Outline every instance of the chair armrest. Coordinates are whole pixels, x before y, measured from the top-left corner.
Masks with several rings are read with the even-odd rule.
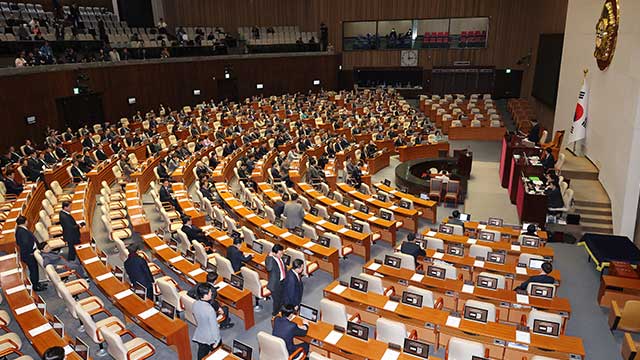
[[[153,355],[155,352],[154,348],[150,346],[150,344],[145,342],[137,346],[130,349],[127,353],[127,360],[130,360],[131,358],[131,354],[135,353],[136,352],[145,347],[147,347],[151,350],[151,354],[149,355]]]
[[[415,340],[419,339],[418,338],[417,329],[416,331],[415,329],[411,331],[408,337],[408,339]]]
[[[625,332],[624,334],[624,338],[622,343],[621,352],[623,359],[630,360],[634,360],[638,351],[637,348],[635,341],[632,338],[630,334]]]
[[[434,304],[434,309],[442,310],[444,303],[444,301],[442,297],[439,297]]]
[[[292,360],[297,358],[300,354],[306,355],[301,347],[300,347],[294,351],[288,358],[288,360]]]
[[[391,296],[395,295],[396,292],[394,286],[387,287],[389,288],[384,289],[384,295],[388,297]]]
[[[611,330],[616,330],[621,319],[622,314],[616,301],[612,299],[611,306],[611,311],[609,312],[608,323]]]
[[[349,321],[356,322],[356,323],[360,323],[361,321],[361,317],[359,313],[354,313],[349,319]],[[357,321],[354,320],[358,319],[357,320]]]

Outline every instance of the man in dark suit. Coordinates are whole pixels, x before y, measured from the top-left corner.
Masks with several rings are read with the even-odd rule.
[[[170,187],[169,180],[168,178],[164,178],[159,193],[160,201],[164,203],[165,202],[167,202],[171,204],[176,210],[177,211],[181,213],[183,212],[177,200],[172,196]]]
[[[287,276],[284,282],[283,291],[283,303],[289,305],[293,305],[297,310],[302,300],[302,298],[304,287],[301,276],[302,276],[304,263],[301,259],[295,259],[292,264],[292,268],[288,271]]]
[[[274,212],[276,217],[280,218],[284,210],[286,204],[289,200],[289,195],[286,193],[284,193],[281,200],[276,201],[276,202],[273,207]]]
[[[19,195],[21,194],[23,190],[23,186],[22,185],[17,183],[14,178],[14,171],[10,169],[6,171],[4,180],[3,181],[5,185],[7,195],[8,194]]]
[[[211,246],[213,245],[206,235],[203,230],[196,226],[193,226],[191,217],[187,216],[182,217],[183,225],[180,230],[185,233],[190,241],[195,240],[207,246]]]
[[[252,256],[250,253],[246,255],[240,250],[240,246],[243,241],[241,238],[237,237],[233,239],[233,244],[227,248],[227,252],[226,257],[231,262],[234,272],[238,272],[243,265],[245,263],[251,260]]]
[[[553,267],[551,262],[544,262],[541,266],[541,271],[539,275],[532,276],[527,280],[520,284],[515,290],[527,290],[528,285],[533,282],[535,283],[554,284],[555,280],[552,276],[548,275],[553,271]]]
[[[265,260],[265,266],[268,273],[268,279],[267,288],[272,292],[273,305],[272,316],[276,316],[279,312],[282,306],[282,299],[283,283],[286,278],[286,267],[282,258],[284,251],[283,245],[277,244],[273,246],[271,253],[270,253]]]
[[[8,153],[9,159],[10,157],[11,162],[19,162],[22,156],[18,153],[16,152],[14,147],[12,145],[9,149]]]
[[[73,178],[73,182],[78,183],[87,179],[85,174],[80,167],[80,165],[79,161],[76,157],[73,162],[73,166],[71,168],[71,175]]]
[[[86,135],[82,142],[82,146],[85,148],[92,149],[95,145],[95,143],[90,135]]]
[[[31,140],[26,139],[24,147],[23,149],[25,156],[29,156],[35,152],[35,148],[32,145]]]
[[[80,243],[80,227],[85,226],[84,222],[81,222],[79,225],[70,213],[71,209],[71,201],[62,201],[62,208],[59,214],[59,220],[62,227],[63,235],[63,239],[68,246],[68,250],[67,261],[74,261],[76,258],[75,244],[76,245]]]
[[[425,250],[420,247],[419,245],[414,242],[415,238],[415,234],[410,232],[407,236],[407,240],[402,243],[400,251],[404,254],[411,255],[414,259],[416,265],[418,265],[418,257],[420,256],[424,257],[426,254]]]
[[[283,339],[286,345],[289,355],[293,354],[298,348],[302,348],[305,354],[309,354],[309,344],[307,343],[294,344],[293,341],[294,337],[299,337],[306,336],[308,329],[308,322],[305,318],[302,325],[298,325],[292,321],[295,316],[295,310],[294,306],[288,304],[283,306],[281,313],[280,311],[281,316],[274,318],[272,335]]]
[[[51,147],[48,147],[46,150],[45,154],[44,159],[47,163],[47,164],[52,165],[60,161]]]
[[[548,184],[547,190],[546,188],[545,191],[547,198],[548,203],[547,207],[551,209],[564,208],[564,201],[557,181],[553,181]]]
[[[20,256],[22,262],[26,263],[28,267],[30,280],[34,290],[39,291],[45,290],[45,288],[39,284],[39,270],[37,262],[34,256],[34,252],[36,248],[37,241],[32,232],[27,229],[27,218],[21,215],[16,220],[17,226],[15,233],[16,242],[19,248]]]
[[[67,152],[62,146],[58,146],[55,148],[55,152],[56,156],[60,159],[64,159],[63,158],[67,157]]]
[[[554,167],[556,162],[553,155],[552,150],[551,148],[546,148],[545,151],[545,155],[544,159],[542,159],[541,163],[543,167],[546,170],[555,168]]]
[[[153,287],[154,279],[149,268],[147,261],[138,255],[137,252],[139,249],[137,244],[131,244],[128,248],[129,254],[127,259],[124,263],[124,267],[128,277],[133,285],[139,283],[147,289],[147,298],[154,299],[154,291]]]
[[[540,128],[539,124],[535,118],[531,122],[533,126],[532,127],[526,139],[535,144],[538,144],[540,140]]]
[[[95,152],[95,154],[96,158],[100,161],[103,161],[107,159],[108,157],[104,151],[103,152],[102,148],[98,148]]]
[[[209,301],[211,305],[214,309],[218,315],[224,315],[225,319],[219,323],[220,329],[225,330],[233,327],[234,323],[231,322],[231,318],[229,316],[229,309],[227,305],[222,305],[216,300],[217,296],[217,292],[215,286],[216,281],[218,277],[217,272],[209,271],[207,273],[206,282],[210,284],[214,289],[211,300]]]
[[[169,175],[167,171],[166,164],[166,160],[164,159],[162,159],[156,168],[157,173],[160,178],[162,179],[169,178]]]

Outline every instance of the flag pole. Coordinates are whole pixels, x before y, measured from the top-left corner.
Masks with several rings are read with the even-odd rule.
[[[587,68],[583,69],[583,85],[585,80],[586,82],[587,73],[588,75],[589,70],[590,69]],[[573,152],[575,156],[576,154],[576,145],[577,141],[574,141],[573,144]]]

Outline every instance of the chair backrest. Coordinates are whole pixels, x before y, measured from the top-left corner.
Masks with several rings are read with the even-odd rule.
[[[339,326],[346,329],[348,317],[345,305],[334,301],[323,298],[320,302],[320,307],[321,319],[322,321],[330,324]]]
[[[618,328],[631,331],[638,331],[640,328],[640,301],[636,300],[627,300],[622,311],[620,320],[618,324]]]
[[[244,266],[240,270],[242,276],[244,280],[244,287],[252,293],[255,297],[260,298],[262,291],[262,287],[258,273],[256,271]]]
[[[289,354],[286,345],[283,339],[269,334],[261,330],[257,335],[259,347],[259,357],[262,359],[289,359]]]
[[[417,294],[422,296],[422,307],[426,307],[433,308],[435,303],[434,299],[433,292],[417,286],[416,286],[411,285],[407,287],[407,291],[412,293]]]
[[[206,268],[209,261],[206,251],[203,245],[199,242],[193,239],[192,244],[194,250],[196,263],[200,264],[201,267]]]
[[[364,273],[359,273],[358,277],[368,282],[368,292],[379,294],[384,294],[384,288],[382,282],[382,281],[379,277],[371,275]]]
[[[404,340],[407,336],[406,326],[403,323],[394,321],[381,317],[376,320],[376,340],[378,340],[387,343],[391,343],[402,346],[404,344]]]
[[[561,152],[558,156],[558,158],[555,164],[555,169],[560,170],[561,170],[565,162],[566,158],[566,156],[562,153]]]
[[[178,240],[177,248],[182,254],[186,253],[189,248],[190,250],[191,244],[187,236],[181,229],[177,229],[176,233]]]
[[[62,188],[57,180],[55,180],[50,183],[50,186],[53,191],[56,195],[62,195],[64,192]]]
[[[481,127],[481,122],[479,118],[478,120],[478,114],[476,114],[476,118],[470,122],[470,126],[473,127]]]
[[[477,257],[487,258],[487,254],[492,251],[492,248],[486,246],[474,244],[472,246],[471,244],[469,251],[469,255],[474,258]]]
[[[221,255],[217,253],[214,253],[214,258],[216,263],[218,274],[223,278],[229,280],[234,272],[233,267],[231,263],[228,259]]]
[[[456,224],[447,224],[447,225],[452,227],[453,229],[453,234],[456,235],[464,235],[464,229],[462,225]]]
[[[163,300],[174,306],[178,310],[183,310],[180,302],[180,296],[176,287],[173,283],[167,281],[162,279],[159,279],[155,282],[158,287],[161,296]]]
[[[50,190],[46,190],[45,192],[45,196],[53,206],[57,205],[58,201],[54,193]]]
[[[496,320],[496,308],[494,304],[489,303],[476,300],[472,299],[470,299],[465,302],[465,307],[471,307],[479,309],[482,309],[487,311],[487,322],[495,322]]]
[[[59,283],[55,283],[56,289],[61,296],[64,302],[67,309],[72,316],[73,318],[77,319],[77,315],[75,311],[75,308],[76,302],[67,288],[62,282],[57,282]]]
[[[252,246],[253,243],[256,239],[254,232],[245,226],[242,226],[240,229],[243,236],[244,240],[247,245],[248,246]]]
[[[78,318],[84,327],[85,329],[85,333],[96,343],[103,343],[103,338],[99,334],[96,323],[93,319],[79,303],[74,303],[74,310]]]
[[[127,359],[127,349],[124,344],[120,336],[113,331],[108,328],[109,327],[103,326],[99,330],[108,346],[107,350],[110,355],[115,359]]]
[[[441,191],[442,189],[442,181],[441,179],[437,179],[434,178],[430,179],[430,190],[431,192],[436,191]]]
[[[43,223],[39,222],[35,225],[35,235],[39,243],[40,242],[47,242],[49,239],[49,234],[47,229]]]
[[[123,262],[127,260],[129,253],[129,252],[124,242],[120,239],[114,236],[113,235],[113,240],[116,245],[116,246],[119,251],[119,257]]]
[[[521,253],[521,254],[518,259],[518,263],[526,264],[527,268],[529,265],[529,261],[532,259],[544,259],[544,257],[542,255],[526,253]]]
[[[527,326],[531,329],[533,329],[534,321],[537,320],[547,321],[556,323],[560,325],[561,329],[563,324],[564,319],[561,315],[538,310],[534,308],[532,308],[527,318]],[[640,311],[640,306],[639,309]]]
[[[457,360],[470,359],[474,356],[483,357],[485,356],[485,346],[481,343],[455,337],[451,337],[447,346],[447,354],[446,358],[450,360]]]
[[[506,279],[505,276],[499,274],[488,272],[480,272],[479,275],[484,277],[491,278],[495,279],[497,282],[497,289],[505,289],[505,283]]]
[[[274,245],[274,243],[270,241],[263,239],[259,239],[255,240],[257,241],[263,245],[263,253],[266,254],[270,253]]]
[[[315,240],[318,239],[318,236],[316,231],[315,228],[307,224],[303,223],[302,226],[302,227],[304,231],[304,235],[307,239],[308,238]]]
[[[401,268],[405,268],[410,270],[415,271],[415,260],[413,256],[406,254],[398,252],[394,253],[393,256],[401,258]]]
[[[574,196],[574,190],[570,188],[568,188],[565,192],[563,196],[563,200],[564,206],[567,210],[572,208]]]
[[[439,249],[443,250],[445,249],[444,245],[444,241],[441,239],[429,237],[426,238],[427,244],[426,248],[435,250]]]
[[[285,249],[285,254],[289,255],[291,257],[291,261],[292,263],[295,259],[299,259],[303,261],[303,273],[304,275],[308,275],[307,270],[307,262],[306,260],[303,252],[292,248],[289,248]]]
[[[459,191],[460,184],[459,181],[455,180],[450,180],[447,184],[447,192],[450,193],[458,193]]]
[[[192,298],[188,295],[184,292],[180,297],[181,304],[184,309],[184,318],[192,324],[197,326],[197,322],[193,314],[192,308],[196,300]]]

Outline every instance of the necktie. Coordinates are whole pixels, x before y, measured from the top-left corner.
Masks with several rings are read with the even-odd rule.
[[[280,269],[281,275],[281,281],[282,281],[286,278],[286,274],[284,266],[284,264],[281,258],[276,257],[276,259],[278,263]]]

